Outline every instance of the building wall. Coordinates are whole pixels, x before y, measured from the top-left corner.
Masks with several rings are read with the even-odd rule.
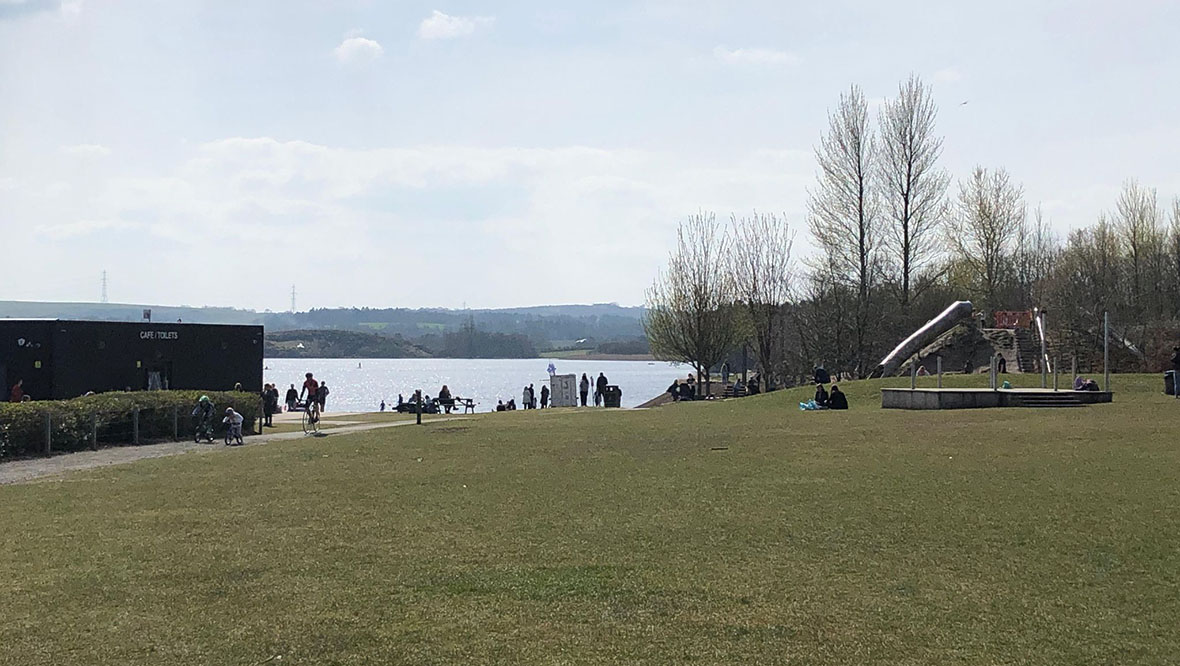
[[[34,399],[45,399],[53,395],[52,361],[53,357],[52,340],[53,320],[0,320],[0,384],[3,388],[0,401],[8,400],[12,386],[19,380],[24,380],[23,390]]]
[[[38,341],[49,336],[39,349],[18,347],[13,359],[19,371],[31,375],[26,380],[29,392],[35,399],[76,397],[89,391],[142,390],[153,388],[228,390],[240,382],[246,391],[261,391],[263,358],[263,329],[256,326],[65,321],[45,322],[10,322],[0,322],[0,355],[11,349],[14,333],[23,330],[36,331]],[[29,357],[39,353],[43,356],[41,369],[32,369]],[[150,381],[154,372],[160,382],[155,385]]]

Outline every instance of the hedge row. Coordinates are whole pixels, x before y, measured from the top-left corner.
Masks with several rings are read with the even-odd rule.
[[[20,403],[0,403],[0,459],[22,456],[43,455],[45,448],[45,415],[50,415],[52,453],[89,449],[92,444],[92,434],[96,428],[99,445],[125,445],[133,443],[133,413],[139,409],[139,443],[173,439],[174,414],[180,439],[191,437],[195,428],[191,413],[201,395],[208,395],[215,405],[215,433],[219,438],[225,431],[221,421],[225,408],[232,407],[244,417],[243,432],[250,433],[259,414],[259,395],[242,392],[180,391],[174,390],[99,394],[61,401],[39,401]]]

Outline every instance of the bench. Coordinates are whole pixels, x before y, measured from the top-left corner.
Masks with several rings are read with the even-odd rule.
[[[456,408],[462,405],[463,413],[475,413],[475,406],[478,404],[471,398],[462,398],[456,397],[454,400],[454,407]]]

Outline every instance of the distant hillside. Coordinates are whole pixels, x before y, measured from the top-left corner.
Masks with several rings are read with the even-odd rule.
[[[268,332],[320,330],[337,330],[369,333],[392,337],[399,336],[410,341],[457,332],[470,322],[482,332],[525,337],[537,348],[566,347],[578,341],[606,342],[644,337],[641,321],[643,309],[612,304],[577,305],[552,305],[493,310],[335,308],[293,313],[258,312],[231,308],[85,303],[56,303],[0,301],[0,317],[82,319],[113,321],[142,321],[143,310],[151,308],[153,321],[264,325]]]
[[[431,356],[428,352],[398,336],[394,337],[345,331],[323,330],[308,330],[304,331],[284,331],[265,334],[265,356],[269,358],[417,358]]]

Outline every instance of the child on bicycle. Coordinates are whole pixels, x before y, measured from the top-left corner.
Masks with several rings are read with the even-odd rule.
[[[223,421],[227,426],[229,433],[228,437],[236,441],[238,446],[243,443],[242,436],[242,426],[245,418],[239,413],[235,411],[231,406],[226,409],[226,415]]]
[[[214,405],[208,396],[202,395],[191,414],[196,422],[195,437],[198,442],[203,436],[212,441],[213,433],[212,418]]]

